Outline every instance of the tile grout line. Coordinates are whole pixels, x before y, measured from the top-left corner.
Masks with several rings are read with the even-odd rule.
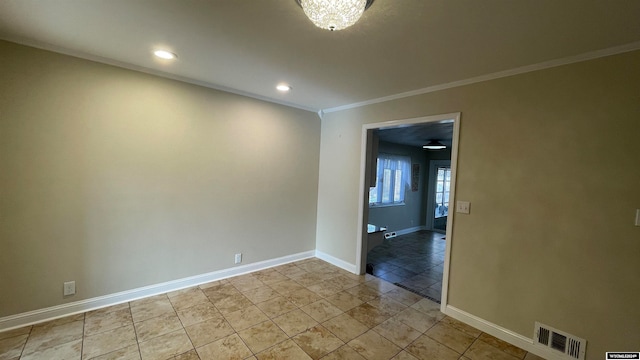
[[[167,299],[171,305],[176,317],[177,317],[182,329],[189,340],[191,344],[192,348],[193,351],[197,352],[196,348],[191,337],[187,331],[182,320],[178,314],[178,311],[168,295],[168,293],[166,293],[167,297]],[[192,350],[190,350],[180,354],[174,355],[171,357],[175,358],[175,356],[182,355]],[[202,291],[199,286],[195,286],[195,288],[200,289],[198,290]],[[139,348],[141,359],[142,357],[142,353],[140,349],[141,348]],[[164,315],[160,315],[156,317],[159,317]],[[138,342],[138,348],[139,346],[139,340]],[[163,335],[158,335],[160,336],[155,336],[158,337]],[[175,332],[178,330],[174,331]]]
[[[82,339],[81,343],[80,354],[80,359],[83,360],[84,360],[84,350],[85,334],[86,324],[87,312],[85,312],[82,317],[83,319]]]
[[[136,334],[136,346],[138,349],[138,353],[140,357],[141,360],[142,358],[142,354],[140,346],[139,336],[138,335],[138,331],[135,325],[135,322],[133,318],[133,314],[131,302],[132,301],[128,302],[127,303],[128,307],[131,317],[131,321],[134,331],[135,336]]]
[[[240,336],[239,331],[236,331],[235,333],[242,342],[252,354],[254,357],[258,355],[249,347],[249,346],[245,340]],[[254,302],[250,300],[253,306],[254,306],[262,313],[266,316],[268,320],[273,322],[271,318],[254,303]],[[238,289],[235,285],[231,284],[237,290],[246,298],[246,297],[243,292]],[[274,344],[274,345],[262,351],[266,351],[266,350],[276,346],[278,344]],[[271,289],[272,288],[265,284],[261,281],[263,284]],[[267,321],[266,319],[265,321],[261,322],[259,324],[255,324],[258,325]],[[274,325],[278,326],[274,321]],[[250,328],[254,326],[256,326],[255,325],[248,327]],[[282,331],[284,332],[285,331],[281,329],[281,331]],[[221,315],[224,317],[224,314]],[[259,278],[258,280],[260,281]],[[245,330],[247,329],[242,329]],[[214,306],[215,308],[215,305]],[[232,327],[233,329],[233,326]]]
[[[18,357],[18,359],[22,358],[24,351],[28,342],[31,337],[31,334],[34,330],[34,326],[31,326],[29,332],[27,333],[27,337],[24,344],[23,344],[22,348]]]

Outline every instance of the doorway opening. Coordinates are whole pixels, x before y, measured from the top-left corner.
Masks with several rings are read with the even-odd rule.
[[[361,225],[357,250],[360,255],[357,270],[361,273],[366,272],[415,293],[446,305],[446,293],[448,286],[448,271],[453,215],[448,213],[454,198],[458,137],[460,113],[434,116],[364,125],[361,162],[361,208],[358,215]],[[437,140],[448,147],[443,151],[426,150],[421,147],[431,140]]]

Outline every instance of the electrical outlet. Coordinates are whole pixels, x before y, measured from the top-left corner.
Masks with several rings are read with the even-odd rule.
[[[242,261],[242,253],[237,253],[239,254],[235,254],[235,264],[240,264]]]
[[[66,296],[74,295],[76,293],[75,282],[76,281],[71,281],[69,282],[64,282],[63,289],[63,295]]]

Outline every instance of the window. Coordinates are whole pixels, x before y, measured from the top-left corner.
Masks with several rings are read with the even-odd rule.
[[[369,201],[370,205],[385,205],[402,204],[404,200],[405,187],[410,177],[410,158],[405,156],[398,156],[394,155],[380,154],[377,160],[377,167],[376,186],[370,188],[369,195]]]
[[[448,209],[450,189],[451,172],[450,167],[438,167],[437,170],[436,184],[435,201],[436,201],[435,208],[435,218],[443,217],[448,215]]]

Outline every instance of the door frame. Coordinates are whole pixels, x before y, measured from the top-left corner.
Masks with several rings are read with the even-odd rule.
[[[434,225],[435,197],[435,186],[436,182],[435,178],[436,172],[438,167],[443,166],[447,166],[451,167],[451,160],[429,160],[429,166],[427,196],[427,208],[426,223],[425,223],[427,230],[445,233],[447,231],[443,231],[434,229]],[[451,199],[451,189],[450,191],[450,201]],[[449,213],[447,216],[447,222],[448,220]],[[450,205],[449,209],[453,209]]]
[[[367,225],[365,220],[368,216],[368,190],[366,186],[369,182],[370,171],[367,166],[367,160],[371,155],[371,150],[368,151],[368,143],[371,139],[371,130],[390,128],[433,122],[453,122],[453,131],[451,151],[451,186],[449,204],[450,209],[454,209],[458,151],[461,112],[452,113],[399,120],[393,120],[362,125],[360,170],[358,204],[358,226],[356,246],[356,274],[364,274],[366,265],[366,245]],[[445,261],[443,271],[441,310],[444,312],[448,303],[448,292],[449,270],[452,238],[454,233],[453,226],[455,212],[451,211],[448,216],[447,223]]]

